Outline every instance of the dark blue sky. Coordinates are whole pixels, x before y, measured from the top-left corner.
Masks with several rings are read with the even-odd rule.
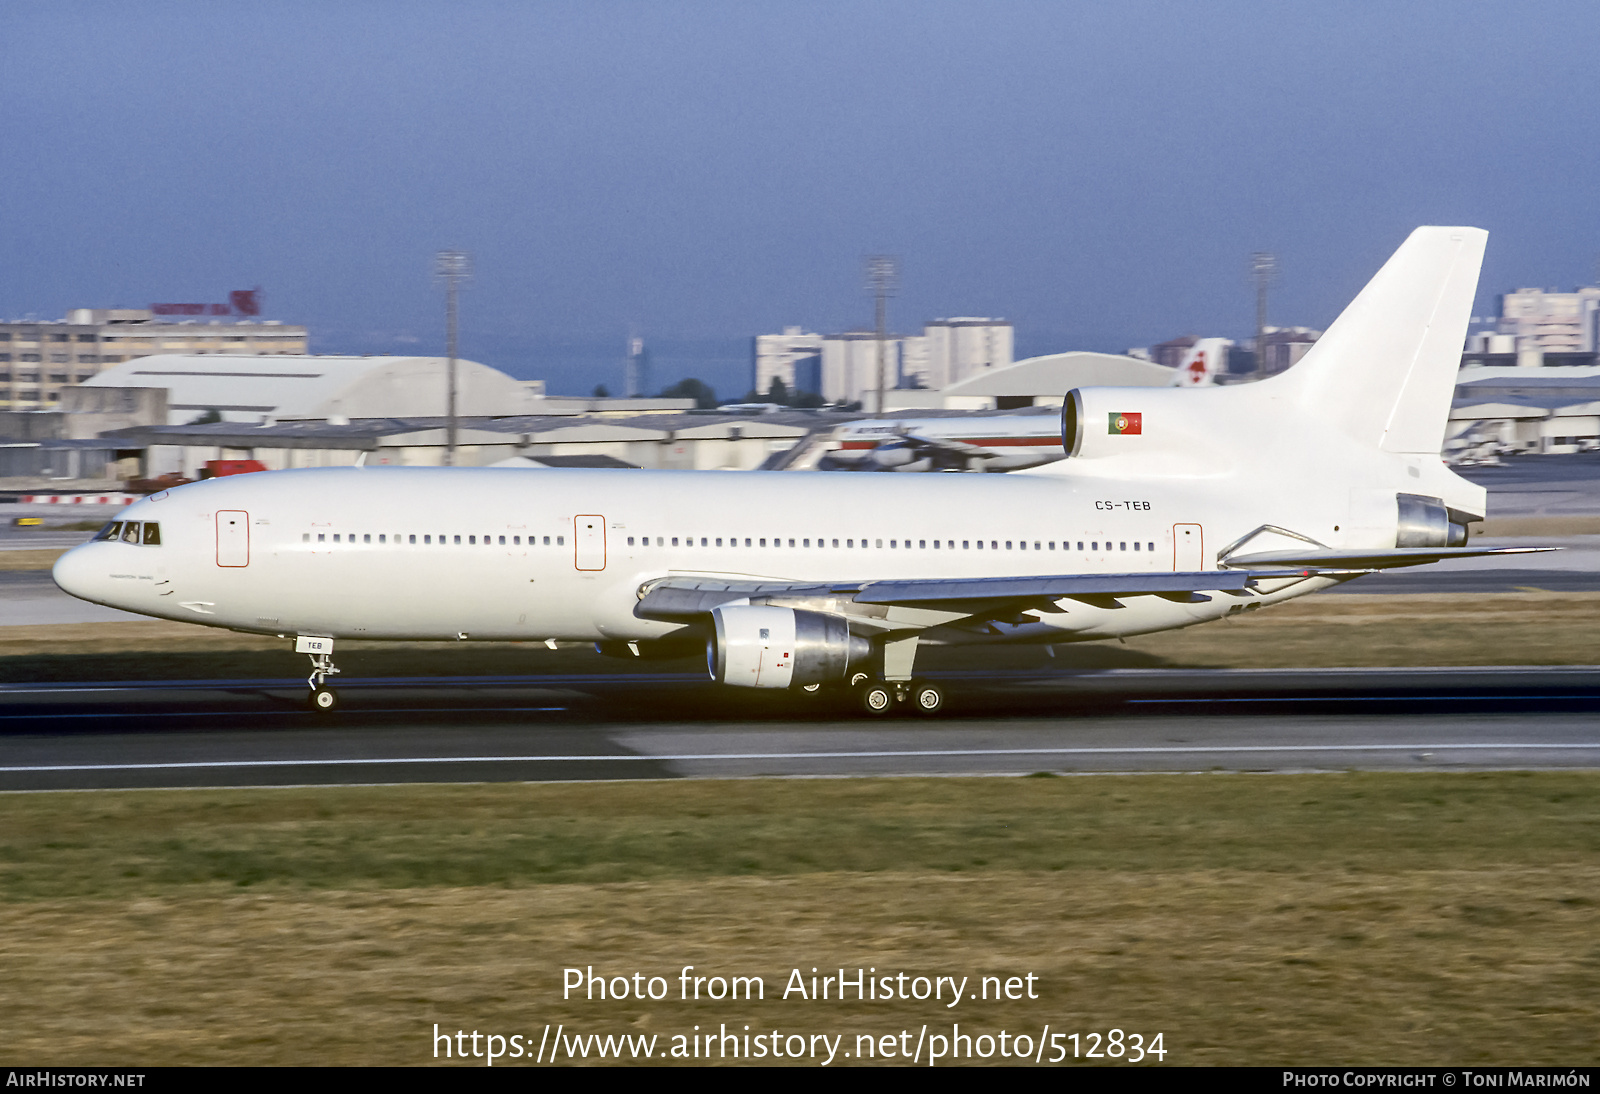
[[[1185,333],[1244,335],[1254,322],[1245,262],[1254,249],[1281,256],[1272,320],[1323,327],[1416,224],[1473,223],[1492,232],[1479,309],[1514,286],[1590,283],[1599,255],[1595,102],[1600,7],[1592,3],[885,3],[471,3],[89,3],[0,1],[0,315],[58,317],[69,307],[223,300],[228,289],[264,285],[270,316],[310,325],[317,350],[418,351],[441,346],[442,305],[428,273],[432,251],[454,245],[474,252],[478,276],[463,305],[463,353],[571,389],[619,378],[607,359],[633,325],[681,372],[695,367],[725,391],[741,384],[744,339],[789,324],[840,330],[871,318],[859,279],[862,254],[900,253],[904,286],[891,314],[900,329],[949,314],[1003,315],[1016,321],[1021,352],[1122,348]]]

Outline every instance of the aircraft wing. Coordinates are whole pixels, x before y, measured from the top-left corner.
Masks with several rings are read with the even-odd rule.
[[[1331,568],[1361,570],[1374,570],[1417,565],[1441,561],[1446,559],[1500,555],[1542,553],[1561,549],[1556,547],[1431,548],[1392,548],[1372,550],[1353,549],[1291,550],[1265,552],[1229,557],[1222,564],[1229,567],[1257,568],[1266,566]]]
[[[694,575],[673,575],[645,585],[634,613],[643,618],[688,622],[723,605],[739,602],[778,603],[840,613],[874,628],[929,626],[961,619],[1007,619],[1029,610],[1060,611],[1057,601],[1070,599],[1101,607],[1119,608],[1124,597],[1152,595],[1180,602],[1209,601],[1209,592],[1248,596],[1259,581],[1300,580],[1319,574],[1315,569],[1265,568],[1160,573],[1052,575],[961,579],[906,579],[829,583],[789,583]],[[892,608],[929,613],[924,621],[906,617],[891,623],[886,610]]]

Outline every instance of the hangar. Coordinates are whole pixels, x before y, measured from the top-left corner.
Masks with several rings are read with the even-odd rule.
[[[892,409],[1008,410],[1032,406],[1060,406],[1067,392],[1077,387],[1102,386],[1125,387],[1169,386],[1174,380],[1174,369],[1130,356],[1083,351],[1075,351],[1028,358],[1004,367],[984,370],[937,391],[901,390],[886,392],[887,405]]]
[[[105,370],[84,382],[83,387],[166,388],[169,424],[182,425],[200,418],[257,425],[299,420],[344,421],[357,418],[409,418],[442,415],[447,405],[448,359],[442,357],[285,355],[264,356],[171,354],[142,357]],[[464,417],[539,413],[538,399],[528,386],[495,369],[473,361],[457,359],[458,414]]]
[[[1557,368],[1488,368],[1462,369],[1451,414],[1452,438],[1447,444],[1447,451],[1470,455],[1482,450],[1505,454],[1520,453],[1558,454],[1600,449],[1600,368],[1578,366]]]

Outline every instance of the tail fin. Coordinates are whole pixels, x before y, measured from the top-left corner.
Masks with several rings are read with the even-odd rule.
[[[1487,237],[1485,230],[1467,227],[1423,227],[1417,228],[1300,362],[1276,380],[1308,411],[1330,421],[1357,439],[1390,452],[1436,455],[1440,452]]]
[[[1233,344],[1230,340],[1219,338],[1204,338],[1197,341],[1177,368],[1170,386],[1177,387],[1207,386],[1214,384],[1217,373],[1225,371],[1229,347]]]

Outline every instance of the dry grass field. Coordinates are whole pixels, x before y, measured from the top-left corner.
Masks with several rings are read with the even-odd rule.
[[[547,1022],[581,1034],[658,1034],[660,1052],[694,1027],[840,1036],[935,1032],[1122,1031],[1163,1034],[1169,1064],[1591,1064],[1600,1048],[1600,773],[1124,776],[1095,778],[822,780],[350,788],[0,795],[0,956],[7,1016],[4,1064],[432,1064],[432,1027],[537,1038]],[[793,968],[936,976],[1036,976],[1036,1000],[815,1002],[780,998]],[[591,966],[608,976],[661,975],[672,987],[665,1001],[561,999],[563,968]],[[678,1001],[681,966],[703,975],[761,975],[765,1001]]]

